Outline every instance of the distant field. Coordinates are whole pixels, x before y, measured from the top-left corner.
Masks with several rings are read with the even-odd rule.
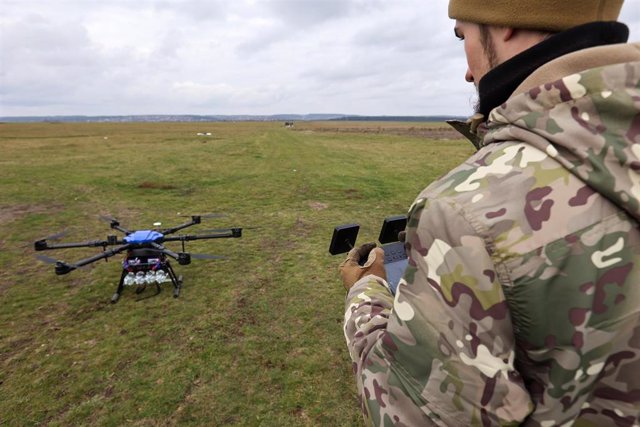
[[[328,255],[328,245],[334,225],[353,222],[361,223],[359,242],[376,239],[383,217],[404,213],[420,189],[470,155],[474,148],[448,131],[444,124],[348,122],[301,122],[288,129],[280,123],[171,123],[81,124],[59,123],[0,124],[0,326],[0,425],[126,425],[145,426],[188,425],[348,426],[362,424],[342,328],[344,293],[336,271],[341,258]],[[109,302],[120,275],[120,257],[57,277],[50,266],[36,260],[32,245],[36,239],[68,229],[64,242],[103,239],[112,232],[98,215],[112,215],[132,229],[150,228],[156,220],[169,227],[185,220],[177,214],[224,213],[226,218],[205,220],[188,232],[229,226],[256,227],[245,231],[243,238],[192,242],[186,248],[192,252],[228,256],[222,261],[195,260],[190,266],[173,266],[185,278],[181,298],[174,299],[168,286],[155,298],[126,289],[117,305]],[[95,249],[72,249],[45,253],[70,262],[97,253]]]

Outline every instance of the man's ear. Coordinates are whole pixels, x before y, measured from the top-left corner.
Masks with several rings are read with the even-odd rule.
[[[516,29],[509,27],[501,27],[501,30],[502,34],[500,35],[503,42],[506,42],[510,40],[514,37],[516,33]]]

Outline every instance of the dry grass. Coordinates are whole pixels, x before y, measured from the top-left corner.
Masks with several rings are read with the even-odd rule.
[[[297,123],[293,130],[276,123],[40,124],[0,124],[0,167],[4,176],[0,183],[0,368],[0,425],[357,425],[361,423],[352,375],[341,329],[344,295],[335,270],[340,260],[329,256],[328,245],[334,225],[359,221],[362,240],[376,238],[383,217],[404,212],[421,188],[469,155],[473,148],[466,142],[424,138],[423,131],[439,132],[440,125],[408,123],[322,123]],[[155,291],[151,288],[139,296],[127,289],[117,305],[108,303],[122,268],[116,258],[64,276],[55,276],[52,266],[37,262],[30,245],[38,238],[68,229],[64,241],[103,239],[113,231],[97,216],[110,214],[132,229],[148,228],[157,220],[168,226],[184,221],[179,214],[203,214],[214,212],[228,214],[226,218],[205,220],[201,227],[250,226],[241,239],[193,242],[186,248],[192,252],[226,255],[227,261],[196,261],[188,267],[174,266],[185,279],[182,295],[175,300],[167,289],[158,296],[139,300]],[[70,261],[94,254],[95,249],[56,251],[59,258]],[[197,132],[212,132],[212,138],[197,136]]]

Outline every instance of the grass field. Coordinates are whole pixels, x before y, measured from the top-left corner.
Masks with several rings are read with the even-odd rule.
[[[342,257],[329,256],[328,245],[334,225],[353,222],[362,224],[358,243],[376,239],[383,217],[404,213],[422,187],[473,153],[471,143],[458,140],[428,138],[444,136],[439,124],[326,122],[298,123],[290,130],[277,123],[244,123],[67,124],[63,123],[0,124],[0,368],[0,425],[133,425],[137,426],[174,425],[362,425],[342,329],[344,293],[336,272]],[[241,239],[198,241],[187,244],[190,252],[225,255],[222,261],[195,260],[190,266],[173,266],[185,278],[181,298],[174,299],[168,286],[155,298],[151,288],[139,296],[127,288],[117,305],[109,301],[119,279],[121,256],[60,277],[55,275],[52,266],[36,261],[33,240],[67,229],[64,241],[103,239],[112,232],[98,215],[112,215],[131,229],[149,229],[156,220],[170,227],[186,220],[177,214],[224,213],[228,217],[208,220],[186,231],[233,226],[249,227]],[[44,253],[70,262],[97,253],[100,249],[84,248]]]

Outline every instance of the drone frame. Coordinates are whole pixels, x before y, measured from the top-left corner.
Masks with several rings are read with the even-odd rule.
[[[185,251],[185,242],[196,240],[223,238],[238,238],[242,236],[242,228],[236,227],[217,230],[213,233],[193,235],[186,235],[166,236],[191,226],[200,224],[202,216],[194,214],[189,221],[174,227],[164,229],[131,231],[121,226],[119,221],[113,218],[102,216],[101,218],[110,223],[110,228],[122,233],[126,236],[120,240],[117,235],[109,235],[106,240],[96,240],[83,242],[63,243],[50,243],[51,236],[35,241],[34,250],[39,251],[86,247],[102,247],[102,253],[71,263],[55,260],[55,275],[62,275],[67,274],[76,269],[103,259],[107,259],[126,251],[133,256],[141,256],[144,250],[159,253],[160,267],[164,270],[174,286],[173,296],[178,298],[182,285],[182,276],[176,276],[168,258],[173,258],[181,265],[187,265],[191,263],[192,254]],[[110,302],[114,303],[118,301],[124,289],[126,276],[130,271],[124,265],[117,289]],[[174,252],[164,247],[162,243],[180,241],[182,245],[182,252]],[[193,257],[200,258],[221,258],[213,256],[203,256],[194,254]],[[157,282],[157,293],[161,292],[160,283]],[[108,249],[111,245],[117,247]]]

